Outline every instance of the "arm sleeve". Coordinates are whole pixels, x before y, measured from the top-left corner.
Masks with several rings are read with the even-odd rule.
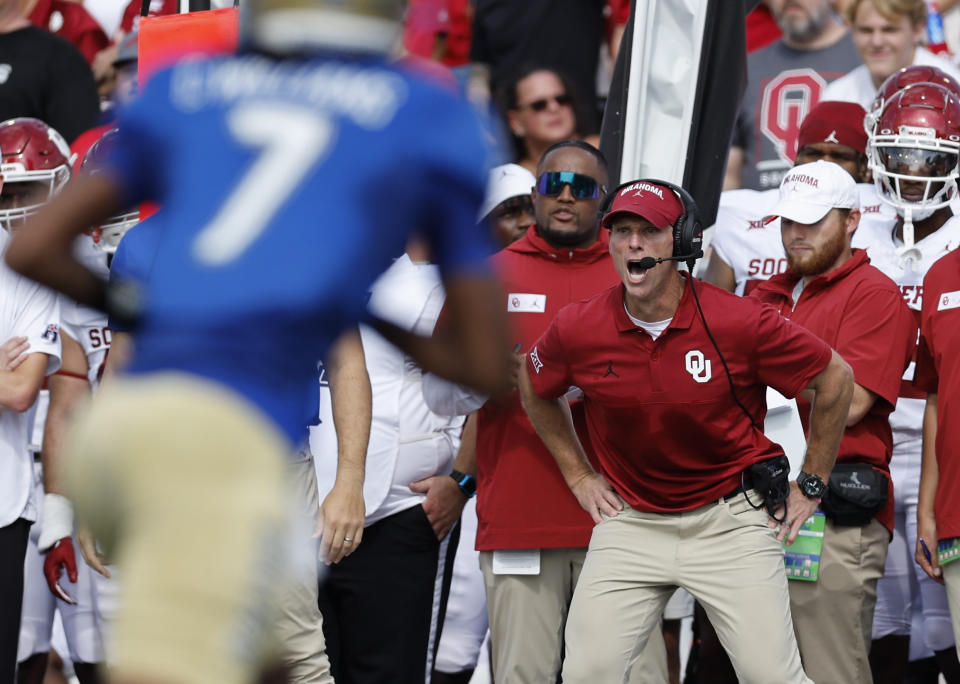
[[[903,372],[909,362],[916,333],[914,318],[897,291],[892,288],[877,288],[857,293],[844,312],[835,349],[853,369],[855,382],[883,399],[892,408],[896,403]]]
[[[18,289],[18,297],[20,304],[13,328],[15,334],[26,336],[29,344],[28,353],[45,353],[48,357],[46,376],[59,370],[61,357],[60,326],[60,303],[58,297],[51,291],[33,282],[25,281],[25,286]]]
[[[564,336],[561,331],[563,312],[562,310],[534,345],[526,358],[527,369],[535,394],[544,399],[554,399],[564,395],[572,384],[570,369],[563,343]]]
[[[58,47],[58,58],[51,63],[50,85],[44,112],[44,120],[71,143],[82,133],[95,125],[100,113],[99,96],[90,66],[81,54],[70,44],[63,41]]]
[[[788,398],[794,398],[817,375],[826,368],[832,356],[832,351],[829,345],[802,327],[784,318],[772,307],[747,300],[757,307],[757,322],[753,329],[752,338],[754,342],[752,354],[757,379],[760,383],[775,389]]]

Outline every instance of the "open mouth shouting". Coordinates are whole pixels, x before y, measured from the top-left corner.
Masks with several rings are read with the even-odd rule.
[[[627,271],[631,282],[638,283],[642,282],[650,268],[644,268],[641,264],[642,259],[627,259]]]

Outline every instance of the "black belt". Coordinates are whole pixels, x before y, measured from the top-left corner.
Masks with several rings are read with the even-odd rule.
[[[749,474],[750,473],[745,472],[742,474],[741,483],[736,488],[723,496],[723,501],[728,501],[741,494],[753,488],[752,485],[752,479]]]

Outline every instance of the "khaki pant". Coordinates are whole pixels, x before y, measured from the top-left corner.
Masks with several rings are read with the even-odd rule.
[[[955,561],[946,565],[942,566],[942,576],[945,583],[950,613],[958,656],[960,658],[960,561]],[[931,551],[936,552],[935,548],[931,548]]]
[[[298,684],[333,684],[328,657],[326,653],[321,614],[318,605],[318,573],[319,541],[313,538],[319,507],[316,473],[312,457],[302,452],[288,467],[292,501],[296,503],[293,544],[298,548],[305,547],[306,553],[298,555],[297,565],[300,569],[280,597],[279,612],[274,627],[279,646],[279,657],[288,667],[289,681]]]
[[[536,575],[495,575],[492,571],[493,551],[480,552],[480,561],[485,581],[491,639],[490,643],[494,678],[497,684],[541,684],[555,681],[561,667],[564,628],[571,599],[583,566],[586,549],[541,549],[540,554],[540,573]],[[641,653],[633,669],[631,684],[665,684],[668,680],[665,647],[660,629],[651,634],[648,647]]]
[[[185,684],[245,684],[253,681],[264,665],[277,660],[275,625],[281,594],[294,572],[289,489],[284,465],[290,458],[288,446],[270,422],[245,400],[219,385],[176,372],[116,379],[101,391],[68,442],[74,448],[65,461],[65,476],[80,519],[86,521],[116,563],[123,579],[116,616],[114,678]]]
[[[562,675],[565,684],[609,684],[626,681],[628,664],[658,630],[660,614],[677,585],[687,589],[704,607],[732,661],[740,681],[749,684],[790,684],[811,682],[803,672],[791,622],[788,590],[781,546],[767,525],[767,512],[754,510],[740,495],[727,502],[714,503],[692,511],[671,514],[643,513],[627,507],[616,516],[596,525],[572,604],[566,630],[566,658]],[[751,491],[753,501],[761,498]]]
[[[886,528],[874,518],[868,525],[840,527],[827,520],[817,582],[789,581],[791,608],[796,636],[805,670],[817,684],[869,684],[873,681],[869,660],[874,612],[877,596],[877,582],[883,573],[890,535]]]

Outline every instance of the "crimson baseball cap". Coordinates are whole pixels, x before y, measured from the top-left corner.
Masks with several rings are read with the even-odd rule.
[[[637,181],[620,189],[602,223],[602,227],[609,227],[609,223],[614,216],[621,214],[632,214],[648,220],[651,224],[660,229],[671,228],[684,213],[683,204],[670,188],[645,181]]]
[[[793,167],[784,177],[780,185],[778,202],[770,216],[766,217],[768,221],[776,217],[782,217],[803,224],[814,224],[824,218],[832,208],[859,209],[860,203],[856,182],[843,168],[832,162],[819,160],[814,162]]]
[[[858,104],[850,102],[829,101],[819,103],[811,110],[803,121],[798,133],[797,150],[808,144],[827,142],[846,146],[854,149],[862,154],[866,154],[867,135],[864,126],[865,109]]]

